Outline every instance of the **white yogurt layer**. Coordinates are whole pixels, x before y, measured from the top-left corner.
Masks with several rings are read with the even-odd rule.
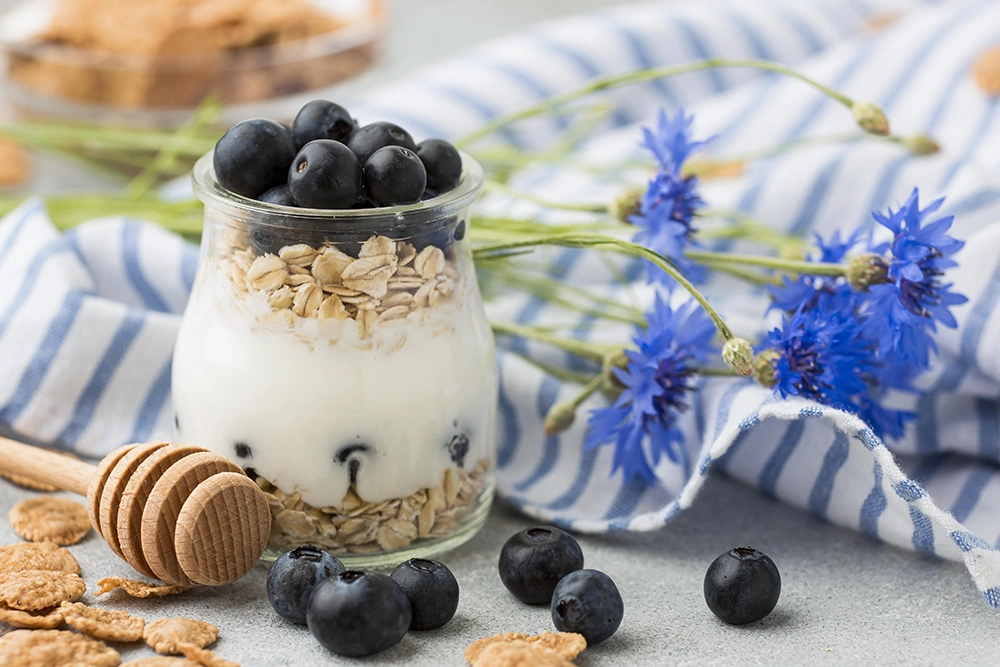
[[[467,469],[494,451],[497,374],[491,336],[482,313],[472,267],[467,267],[454,296],[444,304],[412,313],[408,319],[377,327],[367,340],[359,340],[356,321],[276,318],[262,298],[234,296],[227,277],[213,271],[200,276],[192,294],[180,330],[173,361],[173,402],[178,419],[177,440],[207,448],[252,468],[285,492],[300,492],[303,501],[316,507],[339,506],[354,475],[356,492],[366,503],[405,497],[438,484],[446,468],[464,463]],[[469,445],[463,461],[456,461],[463,448],[463,436]]]

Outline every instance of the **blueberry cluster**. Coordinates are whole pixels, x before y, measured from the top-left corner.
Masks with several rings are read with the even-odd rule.
[[[410,204],[435,197],[454,188],[461,178],[462,158],[452,145],[440,139],[429,139],[417,144],[405,129],[389,122],[377,122],[362,126],[340,105],[324,100],[315,100],[302,107],[290,128],[276,121],[258,118],[243,121],[231,127],[216,145],[213,162],[217,179],[223,187],[237,194],[272,204],[319,209],[340,209],[382,207]]]
[[[622,597],[612,579],[599,570],[583,569],[584,559],[580,545],[571,535],[555,527],[534,527],[519,532],[508,539],[501,551],[498,566],[502,582],[515,597],[528,604],[549,604],[554,625],[561,632],[581,633],[589,646],[605,641],[616,632],[623,618],[624,608]]]
[[[334,556],[316,547],[307,546],[297,548],[280,556],[268,572],[266,590],[271,605],[280,616],[294,623],[306,625],[321,645],[338,655],[357,657],[369,655],[388,649],[402,640],[408,630],[432,630],[442,627],[451,620],[457,610],[460,586],[451,571],[439,561],[415,558],[402,563],[388,576],[372,572],[350,571]]]

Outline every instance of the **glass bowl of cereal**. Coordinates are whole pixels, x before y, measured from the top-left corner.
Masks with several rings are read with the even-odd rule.
[[[388,17],[381,0],[114,0],[26,0],[0,16],[0,42],[6,54],[7,93],[17,108],[29,115],[176,125],[190,116],[190,111],[209,95],[215,95],[226,106],[250,104],[292,96],[325,87],[360,73],[372,63]]]

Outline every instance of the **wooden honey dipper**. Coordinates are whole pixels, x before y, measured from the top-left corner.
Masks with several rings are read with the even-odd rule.
[[[270,510],[262,491],[237,465],[224,457],[198,447],[160,442],[126,445],[111,452],[97,466],[0,437],[0,470],[18,474],[87,497],[88,512],[94,529],[115,553],[144,575],[176,586],[223,585],[242,577],[257,563],[266,545],[270,529]]]

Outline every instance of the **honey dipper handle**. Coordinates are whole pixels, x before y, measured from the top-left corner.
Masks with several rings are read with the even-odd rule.
[[[80,495],[86,495],[91,480],[96,470],[94,466],[74,458],[47,451],[41,448],[20,443],[0,436],[0,471],[7,473],[15,473],[41,483],[46,483]]]

